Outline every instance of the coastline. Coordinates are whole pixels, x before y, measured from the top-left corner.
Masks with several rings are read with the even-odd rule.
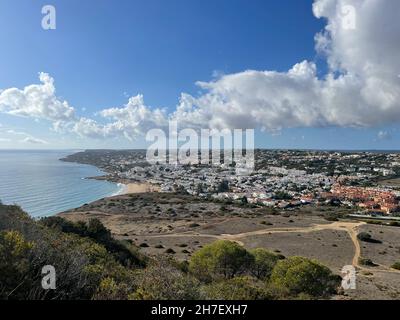
[[[157,186],[149,183],[141,182],[135,182],[137,183],[132,183],[124,184],[125,191],[124,189],[121,194],[127,194],[142,193],[155,192],[159,192],[160,190],[161,189]]]
[[[77,208],[87,203],[91,203],[105,197],[110,197],[125,192],[126,188],[122,184],[114,183],[105,180],[101,181],[86,180],[86,177],[107,174],[98,167],[83,163],[75,163],[59,160],[74,151],[40,150],[18,151],[2,151],[0,174],[2,178],[0,185],[0,199],[5,204],[17,204],[33,218],[52,216],[72,208]]]
[[[160,192],[160,188],[158,186],[148,183],[139,182],[135,182],[123,183],[120,182],[116,184],[120,187],[120,190],[113,194],[109,196],[111,197],[121,195],[140,193],[156,192]]]
[[[84,177],[83,179],[97,180],[101,181],[105,181],[117,184],[119,188],[119,190],[108,197],[111,197],[120,195],[140,193],[155,192],[160,192],[160,186],[146,182],[128,180],[119,178],[112,175],[108,172],[105,172],[104,169],[98,167],[94,165],[90,164],[92,166],[103,172],[105,174],[98,176],[94,176]],[[87,163],[73,162],[79,164],[85,164]],[[63,157],[60,161],[65,161]],[[69,160],[65,162],[70,162]]]
[[[160,186],[146,182],[134,181],[124,179],[120,179],[109,175],[101,175],[103,176],[86,177],[85,179],[99,180],[111,182],[116,184],[120,187],[120,191],[110,196],[139,193],[154,192],[160,192]]]

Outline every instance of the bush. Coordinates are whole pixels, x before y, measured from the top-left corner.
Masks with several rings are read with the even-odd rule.
[[[201,226],[199,224],[195,223],[191,223],[190,225],[189,223],[189,228],[195,228]]]
[[[357,236],[358,239],[362,241],[368,241],[372,238],[370,234],[366,232],[360,232]]]
[[[74,223],[60,217],[47,217],[40,220],[41,224],[61,232],[75,234],[81,237],[87,237],[94,240],[97,243],[102,245],[121,263],[126,266],[136,266],[143,267],[146,263],[146,258],[138,252],[136,247],[126,241],[120,241],[113,238],[110,231],[105,227],[99,219],[90,219],[88,223],[81,221]]]
[[[114,279],[118,283],[122,282],[131,283],[132,271],[119,264],[105,247],[86,237],[81,237],[75,234],[62,233],[58,228],[50,228],[32,219],[16,207],[0,206],[0,229],[2,236],[1,244],[0,263],[2,269],[0,273],[0,297],[5,298],[1,294],[6,294],[7,299],[39,300],[44,299],[92,299],[103,279],[109,277]],[[40,283],[42,277],[41,270],[44,265],[51,265],[55,267],[57,274],[57,290],[43,290]],[[29,245],[29,250],[20,250],[22,244]],[[7,293],[7,287],[13,289]],[[10,228],[13,236],[9,237]]]
[[[174,264],[174,262],[166,259],[160,259],[162,260],[155,261],[147,268],[139,272],[135,281],[137,286],[136,292],[130,296],[131,299],[140,300],[194,300],[200,298],[199,283],[196,279],[178,269]]]
[[[338,277],[334,276],[330,270],[315,260],[311,260],[303,257],[291,257],[287,259],[279,261],[274,268],[271,275],[271,284],[278,288],[288,290],[290,295],[298,295],[301,293],[316,297],[323,297],[335,292],[340,282]]]
[[[400,227],[400,222],[397,221],[393,221],[388,224],[391,226],[396,227]]]
[[[375,264],[372,260],[368,258],[364,258],[360,257],[358,261],[360,265],[368,266],[373,267],[377,266],[377,264]]]
[[[130,290],[129,289],[125,283],[122,283],[118,284],[113,278],[107,277],[101,281],[97,291],[93,298],[96,300],[127,300],[130,294]]]
[[[382,241],[374,239],[372,237],[369,233],[365,232],[360,232],[357,236],[357,238],[361,241],[372,243],[382,243]]]
[[[213,280],[228,279],[240,274],[244,272],[247,266],[251,265],[255,258],[244,248],[234,242],[222,240],[220,240],[206,246],[195,252],[190,260],[189,267],[190,272],[196,276],[201,281],[209,282]]]
[[[217,300],[258,300],[270,298],[270,297],[264,289],[262,284],[257,282],[254,278],[248,277],[235,277],[235,278],[224,280],[207,285],[203,288],[206,299]]]
[[[395,262],[392,266],[393,269],[400,270],[400,260],[399,262]]]
[[[14,231],[2,232],[0,232],[0,299],[8,299],[9,297],[18,286],[26,281],[26,276],[29,271],[29,257],[34,244],[25,240],[21,233]]]
[[[253,263],[250,268],[250,273],[255,277],[259,279],[267,279],[271,276],[272,271],[276,264],[280,260],[280,256],[274,253],[262,248],[258,248],[250,251],[254,259]]]

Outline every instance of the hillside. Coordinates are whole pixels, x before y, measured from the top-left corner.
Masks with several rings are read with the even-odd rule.
[[[134,299],[252,299],[325,299],[331,297],[339,287],[340,278],[332,274],[330,270],[317,261],[299,257],[286,258],[282,255],[262,249],[247,250],[234,241],[217,240],[195,251],[187,262],[177,261],[168,254],[159,254],[156,260],[140,252],[132,241],[115,239],[99,220],[95,218],[72,222],[60,217],[51,217],[36,221],[32,219],[17,206],[0,205],[0,299],[7,299]],[[44,290],[41,285],[42,276],[41,272],[44,265],[53,265],[56,271],[56,290]],[[300,279],[289,276],[293,267],[306,276]]]

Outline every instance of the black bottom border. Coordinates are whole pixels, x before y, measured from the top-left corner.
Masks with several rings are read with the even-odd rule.
[[[91,319],[99,317],[103,318],[128,320],[133,319],[262,319],[288,315],[313,317],[321,319],[327,316],[347,318],[351,313],[359,318],[364,314],[370,317],[372,312],[382,310],[387,315],[392,307],[394,312],[399,311],[400,301],[0,301],[0,308],[2,315],[6,312],[14,316],[22,313],[26,316],[39,315],[43,318],[56,319],[63,317],[70,317],[74,320],[77,316]]]

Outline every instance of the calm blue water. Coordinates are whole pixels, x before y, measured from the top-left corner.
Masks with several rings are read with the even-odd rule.
[[[113,183],[88,179],[83,179],[86,177],[102,175],[104,173],[92,166],[70,163],[59,161],[59,159],[74,152],[70,151],[10,151],[0,150],[0,200],[5,204],[18,204],[31,215],[35,217],[46,216],[77,207],[104,197],[113,195],[121,191],[121,186]]]

